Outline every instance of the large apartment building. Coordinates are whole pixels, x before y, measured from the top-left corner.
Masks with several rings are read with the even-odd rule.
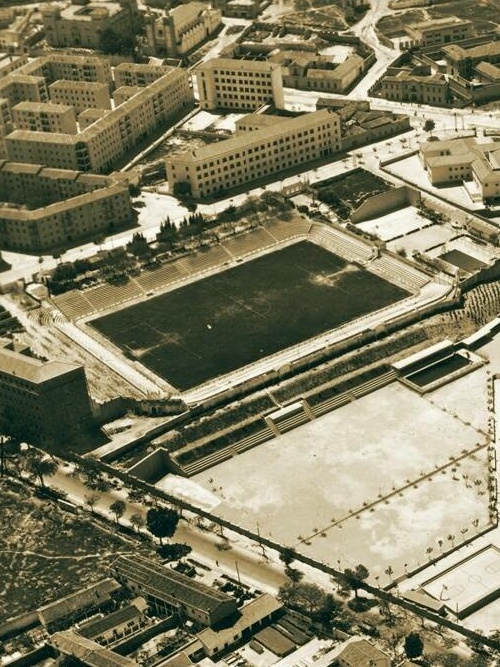
[[[104,176],[44,167],[40,165],[7,162],[0,162],[0,192],[4,193],[4,203],[0,205],[0,249],[35,254],[46,254],[65,247],[69,247],[102,233],[107,234],[130,222],[133,216],[127,180],[116,176]]]
[[[99,49],[101,45],[101,35],[107,30],[111,30],[117,34],[130,34],[134,32],[134,27],[138,12],[136,0],[99,1],[80,0],[76,2],[72,2],[61,8],[59,5],[43,5],[41,9],[43,24],[47,41],[51,46],[62,47],[81,47],[95,49]]]
[[[243,110],[248,111],[255,110],[265,104],[272,104],[279,109],[284,108],[283,86],[281,68],[279,64],[263,61],[223,58],[215,58],[202,63],[195,68],[200,108],[213,110],[218,108]]]
[[[49,85],[54,82],[60,80],[106,83],[111,86],[112,80],[111,66],[106,59],[88,54],[84,56],[74,55],[70,55],[50,53],[49,55],[39,57],[24,65],[20,71],[25,74],[43,77]]]
[[[61,132],[69,134],[77,134],[77,128],[75,114],[75,109],[71,106],[60,104],[46,103],[21,102],[12,108],[12,120],[16,128],[23,130],[28,130],[44,132]]]
[[[85,432],[92,420],[91,402],[89,396],[84,368],[75,364],[57,361],[42,361],[23,352],[15,351],[10,340],[3,338],[0,342],[0,413],[12,427],[13,431],[37,445],[67,444]]]
[[[187,2],[164,12],[162,16],[152,13],[145,14],[145,22],[147,49],[150,54],[162,55],[170,57],[183,57],[216,32],[222,26],[222,19],[221,12],[201,2]]]
[[[109,89],[107,83],[64,80],[59,80],[49,85],[49,94],[51,101],[55,104],[61,104],[73,107],[76,115],[88,108],[111,109],[111,103]]]
[[[177,68],[165,68],[165,74],[125,101],[115,109],[103,114],[77,134],[51,133],[23,130],[15,130],[5,138],[7,156],[11,161],[41,164],[53,167],[83,171],[105,172],[111,170],[115,162],[149,134],[167,124],[189,109],[194,100],[187,71]]]
[[[206,146],[199,149],[173,155],[166,160],[166,165],[169,187],[173,191],[178,183],[186,184],[195,198],[201,198],[221,195],[226,191],[281,172],[318,159],[324,159],[341,149],[340,120],[337,114],[325,109],[293,118],[281,117],[279,123],[273,123],[256,130],[244,131],[229,139]]]

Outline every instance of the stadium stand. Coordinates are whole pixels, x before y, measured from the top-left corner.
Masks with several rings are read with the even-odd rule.
[[[301,236],[307,236],[312,225],[309,221],[298,219],[292,223],[284,221],[278,221],[266,224],[266,231],[278,242],[284,241]]]
[[[276,244],[276,240],[268,233],[265,228],[260,227],[246,234],[225,240],[223,244],[230,255],[236,258],[240,258]]]
[[[366,266],[367,270],[413,293],[418,293],[421,288],[431,280],[431,277],[418,269],[410,266],[388,255],[382,254],[381,256],[373,260]]]
[[[313,224],[311,227],[311,232],[310,236],[312,240],[334,253],[347,260],[363,264],[369,261],[373,255],[373,247],[361,240],[351,236],[337,229],[329,228],[319,224]]]
[[[70,320],[75,320],[92,314],[95,310],[94,306],[90,303],[83,292],[79,290],[72,290],[59,295],[52,296],[52,303]]]

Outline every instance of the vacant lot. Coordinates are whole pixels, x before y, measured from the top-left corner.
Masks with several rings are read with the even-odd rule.
[[[0,582],[0,622],[62,597],[104,577],[109,576],[108,567],[120,552],[130,552],[130,546],[117,536],[99,527],[86,518],[75,516],[61,510],[53,503],[33,498],[33,488],[18,485],[5,478],[1,481],[0,494],[2,509],[0,520],[0,571],[2,575]]]
[[[310,242],[301,242],[144,302],[93,321],[92,325],[129,354],[180,389],[186,389],[272,354],[406,297],[407,292],[353,265]]]

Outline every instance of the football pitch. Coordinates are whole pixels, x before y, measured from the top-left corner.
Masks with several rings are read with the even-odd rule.
[[[303,241],[135,305],[94,320],[90,324],[126,353],[181,390],[185,390],[332,329],[363,315],[391,304],[408,296],[408,292],[352,264],[308,241]]]

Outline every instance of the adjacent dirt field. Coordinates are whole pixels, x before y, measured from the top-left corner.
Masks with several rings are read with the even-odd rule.
[[[341,258],[310,242],[301,242],[149,300],[95,320],[91,324],[130,355],[179,388],[183,390],[267,356],[406,297],[407,292],[365,271],[347,263]]]
[[[466,454],[486,442],[486,436],[473,425],[462,420],[461,407],[464,403],[486,403],[484,367],[466,376],[463,387],[479,395],[459,392],[460,379],[423,397],[396,382],[207,471],[193,478],[219,497],[222,503],[212,511],[255,530],[257,523],[261,533],[335,567],[349,567],[362,561],[382,585],[389,583],[385,570],[390,564],[395,577],[417,567],[450,546],[448,535],[457,543],[488,524],[487,461],[486,448]]]
[[[19,485],[6,478],[0,482],[0,493],[2,508],[0,519],[0,571],[2,575],[0,583],[0,622],[62,597],[104,577],[109,576],[108,567],[118,554],[138,549],[136,545],[132,547],[118,536],[99,527],[86,518],[73,515],[58,508],[54,503],[33,497],[33,488]]]

